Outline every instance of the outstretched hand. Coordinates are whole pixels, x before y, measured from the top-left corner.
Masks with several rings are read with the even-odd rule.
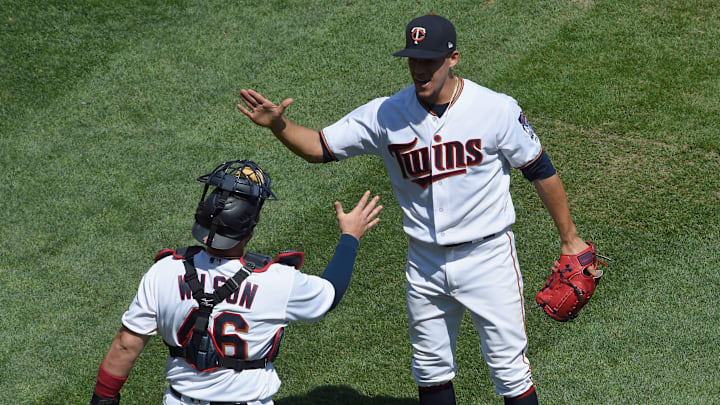
[[[279,106],[273,103],[254,90],[241,89],[240,95],[243,102],[247,108],[238,103],[237,108],[252,120],[256,124],[271,129],[275,126],[283,126],[282,116],[285,110],[294,100],[290,98],[284,99]]]
[[[338,224],[342,234],[349,234],[359,240],[365,232],[377,224],[379,220],[377,216],[382,209],[382,205],[377,205],[380,196],[376,196],[369,201],[370,191],[368,190],[363,195],[354,208],[350,212],[346,214],[341,203],[337,201],[334,204],[337,215]]]

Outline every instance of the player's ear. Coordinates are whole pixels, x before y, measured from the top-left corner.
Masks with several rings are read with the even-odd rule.
[[[447,55],[446,59],[448,59],[449,67],[452,68],[458,63],[459,59],[459,51],[455,50]]]

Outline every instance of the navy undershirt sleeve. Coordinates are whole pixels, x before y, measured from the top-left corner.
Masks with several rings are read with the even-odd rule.
[[[359,242],[356,238],[348,234],[342,234],[339,241],[334,254],[324,271],[321,277],[331,282],[335,290],[335,296],[330,311],[338,305],[344,294],[350,282],[355,260],[356,259]]]
[[[556,171],[548,155],[543,151],[539,157],[535,161],[529,165],[521,169],[522,172],[525,178],[529,180],[529,181],[540,180],[553,176],[556,172]]]

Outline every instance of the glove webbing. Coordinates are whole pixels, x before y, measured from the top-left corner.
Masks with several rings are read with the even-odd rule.
[[[557,272],[560,278],[559,282],[567,285],[571,287],[577,297],[580,304],[585,304],[586,300],[584,299],[583,295],[585,291],[578,287],[568,279],[564,275],[564,273],[572,272],[573,270],[569,264],[566,264],[566,269],[558,269]],[[555,279],[551,277],[541,289],[540,291],[543,291],[551,287]],[[541,307],[544,305],[548,305],[548,302],[542,299],[543,304],[538,304],[537,308]],[[574,318],[571,314],[571,319]],[[553,308],[553,312],[556,312]]]
[[[186,271],[185,280],[189,285],[192,291],[192,296],[199,303],[198,315],[194,324],[192,340],[193,344],[199,345],[203,337],[207,332],[207,328],[209,323],[209,317],[213,310],[214,306],[226,299],[231,294],[237,290],[245,279],[252,274],[255,267],[252,263],[248,262],[237,271],[231,278],[227,279],[225,283],[211,294],[205,293],[204,288],[198,280],[197,273],[194,263],[194,256],[200,248],[196,247],[195,249],[191,248],[186,251],[183,257],[183,261]]]

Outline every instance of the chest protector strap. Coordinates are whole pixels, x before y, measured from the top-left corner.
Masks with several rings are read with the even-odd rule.
[[[192,291],[192,296],[199,303],[198,315],[194,325],[192,339],[194,345],[200,345],[207,332],[209,317],[215,305],[223,301],[231,294],[238,289],[244,280],[251,275],[255,267],[253,263],[248,262],[221,286],[211,294],[205,293],[204,287],[198,280],[197,273],[194,263],[194,256],[202,247],[195,246],[187,249],[183,256],[183,261],[186,273],[185,280],[189,285]]]
[[[194,256],[204,248],[200,246],[194,246],[177,250],[176,257],[181,254],[185,270],[185,280],[191,288],[193,298],[197,301],[199,306],[195,318],[191,340],[182,347],[169,346],[170,355],[174,357],[183,357],[198,370],[203,371],[218,367],[230,368],[239,371],[247,369],[265,368],[269,360],[265,359],[250,361],[223,356],[215,351],[208,332],[209,318],[215,306],[221,302],[238,289],[244,280],[253,273],[256,265],[252,262],[248,262],[221,286],[211,294],[205,293],[203,285],[199,282],[194,262]]]

